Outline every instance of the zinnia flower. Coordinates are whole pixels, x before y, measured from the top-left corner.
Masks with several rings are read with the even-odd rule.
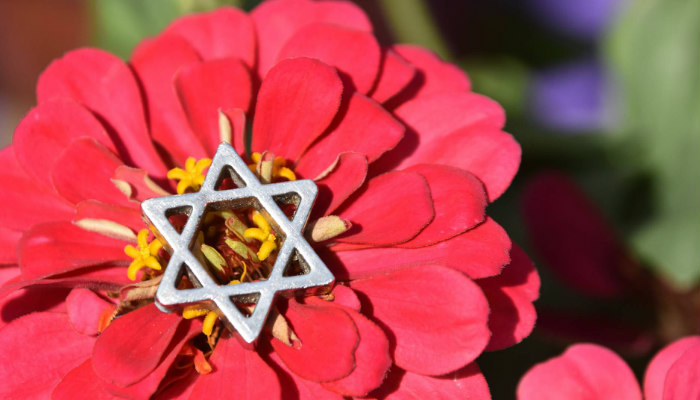
[[[587,400],[610,399],[631,400],[642,399],[642,391],[631,369],[618,355],[604,347],[591,344],[577,344],[567,349],[562,355],[536,365],[525,374],[518,387],[518,400],[535,399],[539,400],[556,399]],[[700,336],[690,336],[678,340],[665,347],[651,360],[644,376],[643,391],[645,400],[687,400],[700,398]]]
[[[6,189],[0,209],[0,257],[4,279],[0,347],[3,398],[286,398],[399,397],[403,394],[489,397],[488,387],[474,360],[484,351],[509,347],[531,333],[540,280],[528,258],[485,213],[485,207],[507,188],[519,165],[520,147],[503,129],[505,114],[496,102],[472,92],[465,73],[423,49],[411,46],[381,47],[373,36],[368,18],[350,2],[266,1],[249,15],[230,7],[177,20],[160,35],[139,44],[128,64],[96,48],[76,50],[53,62],[38,79],[38,103],[17,128],[12,146],[0,151],[3,166],[0,181]],[[162,313],[152,300],[168,256],[141,219],[140,202],[148,198],[198,190],[209,161],[221,141],[230,142],[263,182],[313,178],[320,189],[305,235],[337,279],[328,293],[279,299],[255,345],[244,346],[217,319],[216,310],[203,303],[187,307],[180,313]],[[222,284],[264,279],[279,242],[268,220],[248,210],[226,210],[208,215],[198,243],[203,257]]]

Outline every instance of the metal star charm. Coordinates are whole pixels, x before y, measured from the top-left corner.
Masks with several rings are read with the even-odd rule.
[[[219,315],[228,328],[236,331],[248,344],[256,340],[266,320],[277,291],[291,293],[333,284],[335,278],[302,235],[318,190],[314,182],[310,180],[302,180],[262,185],[229,144],[222,143],[217,150],[202,186],[199,192],[148,199],[141,204],[144,218],[151,229],[171,255],[156,294],[156,303],[163,311],[175,311],[184,305],[204,301],[211,301],[217,306]],[[228,285],[219,284],[191,251],[194,242],[206,211],[241,209],[252,208],[263,214],[283,240],[269,278],[265,280]],[[188,219],[181,234],[174,228],[167,218],[176,214],[188,214]],[[251,315],[246,317],[235,305],[233,298],[239,301],[257,303]],[[296,261],[301,267],[303,275],[285,276],[285,270],[292,261]],[[230,177],[238,188],[217,191],[217,186],[224,177]],[[291,220],[280,209],[278,203],[295,204],[297,208]],[[184,273],[196,287],[189,289],[178,289],[177,285]]]

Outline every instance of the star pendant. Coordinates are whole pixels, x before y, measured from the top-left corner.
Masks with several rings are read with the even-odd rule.
[[[335,278],[302,235],[318,190],[314,182],[310,180],[302,180],[262,185],[229,143],[222,143],[218,148],[201,189],[197,192],[148,199],[141,204],[144,219],[171,256],[155,296],[156,304],[164,311],[177,311],[186,305],[204,301],[212,301],[221,319],[230,330],[237,332],[245,342],[251,343],[256,340],[266,320],[276,294],[282,292],[292,295],[299,291],[312,291],[332,284]],[[191,251],[199,231],[205,212],[210,211],[255,209],[267,219],[283,240],[269,279],[230,285],[223,285],[217,282],[209,271]],[[169,221],[169,217],[178,214],[187,214],[188,218],[180,234]],[[235,301],[248,303],[257,301],[251,316],[244,315],[235,305]],[[285,276],[285,269],[295,261],[301,268],[302,274],[293,276]],[[280,208],[277,203],[297,205],[294,215],[289,218]],[[217,186],[226,177],[231,178],[237,187],[232,189],[218,190]],[[178,284],[184,273],[196,287],[188,289],[178,289]]]

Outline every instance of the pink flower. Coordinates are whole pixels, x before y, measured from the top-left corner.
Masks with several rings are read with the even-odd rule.
[[[95,49],[77,50],[50,64],[38,82],[38,104],[18,126],[12,146],[0,151],[4,167],[0,180],[9,190],[0,209],[0,260],[3,264],[1,358],[8,361],[0,369],[2,397],[105,398],[219,398],[223,397],[280,398],[401,397],[404,392],[426,397],[436,391],[488,399],[488,387],[474,360],[484,351],[505,348],[525,338],[533,328],[539,279],[529,259],[485,213],[485,207],[508,187],[519,165],[520,147],[503,129],[504,113],[496,102],[471,92],[467,76],[424,49],[410,46],[379,47],[366,16],[349,2],[267,1],[249,15],[230,7],[177,20],[159,36],[139,44],[128,65],[111,55]],[[189,317],[159,312],[152,301],[165,253],[149,237],[140,216],[140,202],[151,197],[196,189],[207,162],[190,160],[211,157],[220,141],[229,141],[243,155],[248,143],[254,153],[248,160],[263,181],[310,178],[320,187],[306,236],[337,278],[329,295],[277,299],[275,310],[254,348],[246,348],[218,323],[212,310],[185,310]],[[257,269],[270,254],[259,243],[241,249],[253,251]],[[240,214],[248,228],[254,223],[264,232],[264,220]],[[242,256],[222,251],[225,267]],[[246,139],[246,122],[252,123],[252,135]],[[242,281],[241,268],[228,273]]]
[[[526,400],[569,399],[574,400],[613,399],[630,400],[642,398],[642,392],[631,369],[618,355],[604,347],[590,344],[577,344],[569,348],[560,356],[534,366],[523,377],[517,389],[518,400]],[[645,400],[681,400],[700,399],[700,336],[690,336],[676,341],[662,349],[650,362],[644,376],[643,391]]]

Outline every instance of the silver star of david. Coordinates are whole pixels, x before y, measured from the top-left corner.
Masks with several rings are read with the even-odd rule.
[[[310,180],[302,180],[262,185],[229,143],[222,143],[218,148],[201,189],[197,192],[148,199],[141,204],[144,219],[171,256],[156,294],[156,304],[164,311],[175,311],[184,305],[205,301],[213,301],[224,324],[231,330],[235,330],[246,342],[251,343],[256,340],[265,322],[277,292],[294,293],[298,291],[307,291],[332,284],[335,278],[302,235],[318,190],[314,182]],[[283,240],[269,278],[265,280],[228,285],[219,285],[190,249],[197,235],[205,211],[241,209],[252,208],[263,214]],[[167,218],[175,214],[188,214],[188,219],[180,234]],[[251,315],[246,317],[235,305],[234,300],[257,303]],[[302,275],[285,276],[284,271],[293,259],[301,266]],[[277,203],[296,204],[296,210],[290,221]],[[233,189],[216,190],[223,177],[230,177],[238,187]],[[177,285],[185,272],[196,287],[189,289],[178,289]]]

